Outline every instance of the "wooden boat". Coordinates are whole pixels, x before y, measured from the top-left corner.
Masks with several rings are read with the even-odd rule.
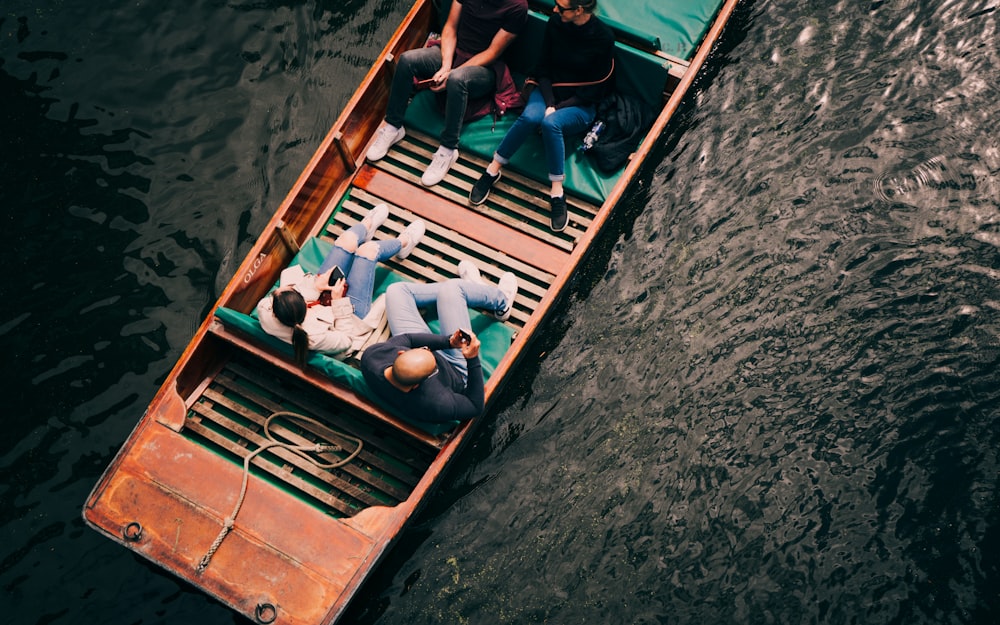
[[[427,234],[412,256],[380,269],[382,283],[395,279],[435,281],[455,276],[458,260],[471,258],[492,281],[507,269],[518,275],[520,286],[513,315],[505,324],[477,316],[473,327],[483,340],[487,410],[535,336],[695,78],[738,0],[602,0],[599,12],[618,34],[619,89],[645,99],[659,114],[627,165],[615,174],[600,174],[577,152],[568,157],[567,184],[571,226],[559,234],[548,229],[547,183],[536,172],[542,148],[526,145],[483,207],[469,207],[467,194],[514,115],[501,120],[495,132],[490,118],[464,128],[460,160],[441,185],[423,188],[418,179],[435,146],[437,115],[430,94],[410,106],[407,138],[376,164],[365,163],[364,155],[384,112],[395,56],[423,44],[429,32],[440,28],[441,18],[431,0],[417,0],[220,297],[215,312],[204,321],[136,427],[85,503],[84,518],[94,528],[259,623],[328,624],[335,622],[470,437],[475,421],[437,430],[389,411],[368,394],[355,366],[317,355],[304,372],[293,363],[288,346],[262,333],[251,313],[290,262],[313,263],[333,238],[380,201],[392,206],[383,236],[394,236],[416,216],[427,222]],[[513,70],[528,65],[553,1],[533,0],[530,26],[507,54]],[[304,446],[327,445],[304,457],[271,440]],[[290,412],[310,420],[280,416]]]

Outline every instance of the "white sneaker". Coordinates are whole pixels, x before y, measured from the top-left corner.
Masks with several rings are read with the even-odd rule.
[[[500,312],[494,314],[495,318],[500,321],[506,321],[510,317],[514,304],[518,288],[518,284],[516,276],[511,272],[506,272],[499,278],[498,288],[505,296],[507,303],[506,309]]]
[[[460,260],[458,267],[458,274],[461,279],[479,283],[484,283],[478,268],[474,263],[468,260]]]
[[[366,158],[370,161],[377,161],[384,157],[392,146],[404,138],[405,134],[404,127],[396,128],[386,123],[377,131],[375,141],[369,148],[366,154]]]
[[[457,149],[449,149],[441,146],[435,153],[430,164],[425,171],[421,178],[421,183],[425,186],[432,186],[437,184],[442,181],[452,166],[459,159],[459,153]]]
[[[389,214],[389,209],[388,205],[384,203],[380,203],[371,209],[364,219],[363,218],[362,223],[366,228],[366,234],[363,242],[371,241],[375,233],[386,220]]]
[[[397,254],[397,258],[401,260],[406,259],[415,248],[424,234],[426,229],[423,220],[417,219],[406,227],[400,236],[406,235],[408,240],[407,244],[403,246]]]

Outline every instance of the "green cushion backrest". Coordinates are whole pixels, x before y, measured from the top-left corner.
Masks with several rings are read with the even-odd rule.
[[[620,40],[631,42],[645,49],[661,51],[684,60],[690,61],[714,17],[723,4],[723,0],[598,0],[595,13],[613,29]],[[529,5],[547,13],[552,11],[554,0],[529,0]]]
[[[489,379],[510,346],[514,331],[509,327],[475,311],[470,311],[473,331],[481,341],[480,357],[485,378]],[[359,368],[317,352],[311,352],[308,365],[338,383],[374,401],[388,411],[395,412],[373,394],[365,382]],[[256,311],[247,314],[219,306],[214,315],[225,325],[252,337],[272,349],[289,357],[293,357],[292,345],[265,332],[256,318]],[[316,272],[332,245],[318,237],[306,241],[290,265],[300,265],[307,271]],[[406,279],[382,264],[376,269],[375,296],[382,294],[391,283]],[[433,434],[449,431],[455,424],[432,424],[410,419],[401,414],[396,415]],[[440,326],[434,315],[428,315],[428,324],[433,332],[439,332]]]

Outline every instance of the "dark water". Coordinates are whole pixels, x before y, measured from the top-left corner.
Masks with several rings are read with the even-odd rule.
[[[356,601],[347,623],[1000,623],[1000,288],[1000,93],[997,86],[999,6],[995,1],[745,2],[636,187],[538,347],[539,362],[524,367],[430,506]],[[7,150],[0,164],[0,189],[7,243],[2,340],[5,435],[0,440],[0,619],[15,624],[243,623],[231,612],[84,527],[79,508],[243,255],[291,185],[407,7],[399,0],[187,3],[8,0],[0,13],[0,135]]]

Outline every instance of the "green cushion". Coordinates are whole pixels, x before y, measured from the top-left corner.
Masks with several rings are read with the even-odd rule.
[[[510,345],[514,331],[509,327],[479,312],[470,311],[472,329],[481,341],[480,358],[485,379],[489,379]],[[372,393],[358,368],[329,356],[313,351],[308,359],[308,365],[338,383],[374,401],[388,411],[396,412]],[[256,319],[256,312],[246,314],[220,306],[215,311],[215,316],[226,326],[241,331],[274,350],[290,357],[294,356],[292,345],[265,332]],[[318,238],[313,238],[306,241],[290,265],[301,265],[308,273],[317,271],[331,247],[330,243]],[[390,284],[406,279],[380,264],[376,271],[374,294],[381,295]],[[435,424],[412,419],[402,414],[396,415],[432,434],[438,434],[451,430],[456,423]],[[435,315],[425,315],[432,332],[438,332],[440,327]]]
[[[716,14],[723,4],[722,0],[618,0],[599,2],[595,13],[611,27],[627,37],[637,39],[652,47],[685,60],[690,60]],[[547,7],[550,11],[555,0],[531,0],[532,5]]]
[[[595,13],[615,32],[616,38],[630,40],[640,43],[646,48],[661,50],[662,43],[659,36],[645,31],[636,26],[621,22],[609,16],[605,10],[602,3],[598,3]],[[533,0],[532,4],[547,8],[546,15],[552,12],[554,4],[554,0]]]
[[[585,155],[576,150],[581,137],[573,137],[567,139],[567,153],[564,185],[569,191],[600,205],[608,195],[620,175],[620,171],[610,175],[603,174],[594,168]],[[490,160],[504,135],[517,118],[519,111],[512,111],[494,123],[493,117],[489,115],[464,125],[460,140],[459,150]],[[436,137],[443,131],[443,116],[432,92],[424,91],[416,95],[407,110],[405,121],[406,126]],[[515,154],[508,167],[524,175],[547,184],[544,150],[540,136],[532,135]]]

